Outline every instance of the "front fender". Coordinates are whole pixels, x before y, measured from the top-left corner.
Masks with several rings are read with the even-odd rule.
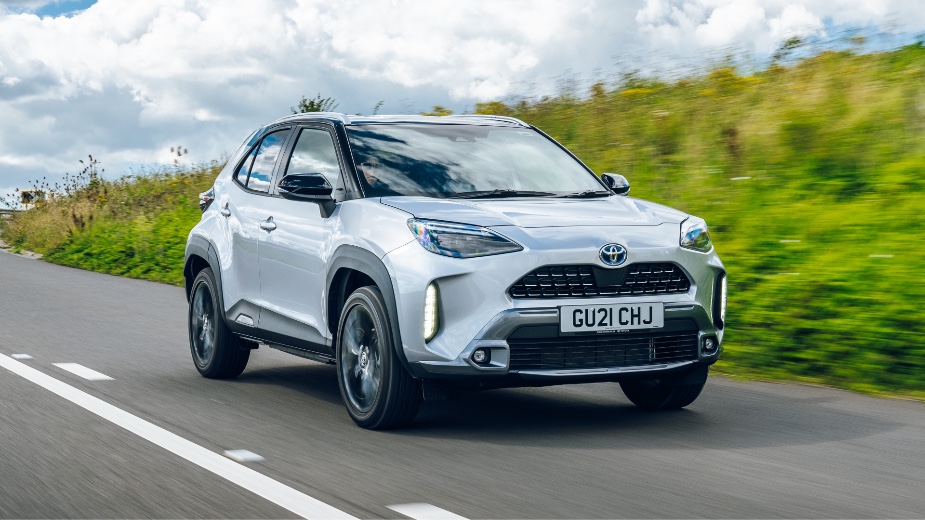
[[[398,358],[408,372],[415,376],[413,369],[406,359],[402,346],[400,327],[393,283],[390,274],[381,260],[373,253],[355,246],[347,245],[341,245],[331,256],[327,275],[326,294],[330,295],[332,290],[338,290],[332,286],[338,272],[343,269],[351,269],[363,273],[373,280],[384,297],[389,319],[391,324],[393,345]]]

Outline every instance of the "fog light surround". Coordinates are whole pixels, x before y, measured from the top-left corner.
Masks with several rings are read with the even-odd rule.
[[[425,293],[423,316],[423,334],[425,342],[430,341],[436,334],[439,328],[438,317],[438,292],[435,283],[430,283],[427,287]]]

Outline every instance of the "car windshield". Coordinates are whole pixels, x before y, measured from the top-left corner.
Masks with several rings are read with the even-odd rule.
[[[367,196],[405,195],[439,197],[495,198],[541,196],[548,197],[587,192],[607,193],[605,187],[577,161],[555,144],[534,130],[526,128],[446,124],[379,124],[347,126],[353,154]]]

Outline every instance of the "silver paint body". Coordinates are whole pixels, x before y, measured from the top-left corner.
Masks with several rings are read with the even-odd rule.
[[[559,324],[559,306],[663,301],[666,319],[690,317],[699,325],[701,335],[715,335],[722,344],[723,330],[714,328],[712,316],[715,280],[725,270],[714,249],[704,254],[679,247],[680,224],[689,215],[667,207],[626,196],[585,199],[534,198],[470,200],[411,197],[358,198],[339,202],[330,216],[323,218],[318,204],[249,193],[231,179],[232,167],[246,150],[241,148],[214,182],[215,199],[191,234],[206,238],[215,249],[220,263],[223,301],[226,314],[242,302],[259,310],[259,316],[248,316],[257,329],[274,326],[274,315],[285,317],[291,328],[294,322],[300,330],[281,331],[331,346],[333,325],[327,323],[327,282],[329,261],[339,248],[352,245],[376,255],[387,268],[394,291],[404,356],[417,374],[427,376],[508,374],[506,336],[522,324]],[[693,282],[688,293],[652,296],[534,299],[513,299],[506,290],[533,269],[546,265],[591,264],[618,270],[637,262],[668,262],[678,263]],[[491,229],[523,246],[523,251],[468,259],[446,257],[424,250],[406,224],[411,217],[477,225]],[[439,289],[439,333],[427,343],[423,337],[424,289],[433,282]],[[588,373],[642,371],[654,372],[694,363],[690,361],[668,365],[606,369],[521,372],[521,377],[565,377]],[[600,247],[613,242],[626,247],[628,259],[619,267],[609,267],[599,258]],[[492,350],[492,364],[480,367],[468,358],[479,346]],[[259,226],[271,217],[277,228],[269,232]],[[233,312],[226,319],[246,324]]]

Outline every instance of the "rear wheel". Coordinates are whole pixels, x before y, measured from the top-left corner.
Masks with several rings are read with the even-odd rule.
[[[339,386],[342,398],[350,416],[359,426],[370,429],[381,429],[397,427],[409,423],[417,413],[422,399],[421,383],[410,376],[397,358],[393,345],[391,326],[381,293],[377,287],[369,286],[358,289],[348,297],[341,314],[338,327],[336,357]]]
[[[678,409],[688,406],[696,400],[705,385],[705,382],[695,384],[677,385],[665,380],[648,380],[644,381],[628,381],[620,383],[622,389],[627,398],[638,407],[651,410],[661,410]]]
[[[190,347],[194,363],[197,369],[203,377],[219,379],[233,378],[239,375],[247,365],[250,353],[250,348],[241,348],[241,341],[234,337],[223,319],[221,302],[217,284],[211,268],[205,268],[197,274],[192,285],[188,318]]]

